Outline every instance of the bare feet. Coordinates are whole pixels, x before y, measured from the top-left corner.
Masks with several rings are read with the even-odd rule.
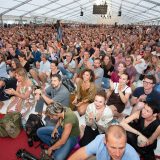
[[[0,103],[0,110],[3,106],[4,104],[1,100]]]

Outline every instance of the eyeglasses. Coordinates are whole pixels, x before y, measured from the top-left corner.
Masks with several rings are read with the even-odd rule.
[[[148,85],[149,84],[153,84],[153,82],[151,82],[143,81],[143,83]]]

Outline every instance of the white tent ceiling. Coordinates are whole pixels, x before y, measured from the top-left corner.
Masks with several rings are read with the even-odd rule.
[[[138,22],[154,20],[159,21],[160,17],[160,0],[104,0],[6,0],[0,0],[0,17],[3,19],[9,19],[15,17],[21,19],[21,20],[27,18],[25,17],[32,18],[33,18],[49,20],[53,21],[53,19],[59,19],[71,21],[75,21],[85,23],[113,23],[117,22],[123,24],[134,23]],[[92,14],[93,10],[93,4],[98,3],[104,4],[104,2],[107,2],[108,6],[108,11],[106,17],[107,18],[102,17],[99,15],[94,15]],[[117,16],[117,15],[121,5],[122,16],[120,17]],[[84,16],[80,16],[80,14],[81,8],[84,13]]]

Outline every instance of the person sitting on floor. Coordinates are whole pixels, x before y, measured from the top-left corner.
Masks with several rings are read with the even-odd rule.
[[[80,133],[79,126],[79,122],[77,117],[74,113],[70,108],[66,107],[60,103],[55,102],[46,108],[46,116],[47,114],[50,118],[58,121],[56,126],[48,126],[42,127],[37,130],[37,134],[38,136],[41,140],[43,142],[49,146],[47,154],[50,156],[55,160],[63,160],[67,159],[68,156],[74,147],[78,142],[78,138]],[[59,138],[55,143],[51,144],[51,139],[57,134],[59,134]]]
[[[69,105],[69,99],[70,93],[66,87],[62,84],[62,79],[60,75],[58,74],[54,74],[53,76],[52,74],[51,81],[51,85],[47,88],[45,90],[39,89],[35,90],[36,97],[37,101],[37,103],[35,107],[35,111],[39,113],[40,114],[42,114],[44,103],[46,102],[48,105],[54,102],[55,101],[57,101],[68,107]]]
[[[86,125],[84,130],[84,134],[79,143],[81,145],[79,146],[84,146],[91,142],[91,141],[95,139],[95,137],[101,133],[105,133],[105,129],[106,130],[108,126],[111,122],[113,118],[113,114],[111,109],[105,104],[106,102],[106,96],[105,91],[101,90],[102,91],[97,92],[93,103],[89,104],[86,111],[85,116]]]
[[[99,160],[112,160],[110,159],[117,160],[140,160],[139,156],[138,155],[133,147],[126,143],[127,141],[126,130],[125,132],[124,128],[119,125],[110,125],[107,129],[105,135],[103,134],[97,136],[94,140],[84,147],[81,148],[70,157],[69,156],[68,160],[84,160],[88,158],[93,155],[96,155],[96,159]]]
[[[128,143],[132,145],[136,150],[143,158],[143,160],[155,160],[154,150],[157,146],[157,139],[160,134],[160,122],[157,117],[157,115],[159,112],[157,109],[156,104],[152,102],[147,102],[149,103],[145,103],[144,107],[141,111],[137,111],[122,121],[121,120],[121,125],[128,131],[127,134],[127,139]]]
[[[76,63],[74,59],[73,61],[73,56],[71,52],[69,52],[65,54],[66,57],[67,58],[62,61],[64,62],[59,64],[59,68],[65,77],[66,75],[66,78],[71,79],[73,78],[75,71],[76,67]]]
[[[0,77],[9,78],[9,76],[7,72],[7,65],[5,61],[5,56],[0,53]]]
[[[3,101],[10,99],[11,95],[8,94],[4,91],[7,89],[12,89],[10,88],[16,89],[17,82],[16,78],[0,78],[0,110],[2,108],[4,104]]]
[[[63,76],[62,72],[58,69],[58,61],[54,60],[52,60],[50,66],[50,70],[46,73],[47,77],[48,84],[49,82],[50,84],[51,80],[52,75],[59,74],[62,78]]]
[[[80,115],[84,115],[86,111],[86,109],[89,103],[91,103],[95,100],[94,99],[96,92],[96,87],[94,81],[94,72],[90,69],[85,69],[82,74],[82,78],[79,78],[77,85],[77,92],[75,96],[75,98],[72,103],[76,106],[78,111]]]
[[[33,93],[33,89],[31,80],[27,77],[27,73],[25,69],[24,68],[20,68],[16,69],[16,71],[17,86],[16,90],[12,88],[6,89],[5,92],[10,95],[13,95],[9,104],[7,108],[7,112],[12,112],[16,111],[21,113],[24,118],[26,114],[27,114],[31,107],[33,107],[34,103]]]
[[[50,63],[47,59],[47,55],[46,54],[42,54],[41,56],[41,60],[40,64],[39,62],[36,62],[36,64],[37,69],[34,68],[30,69],[30,73],[33,78],[38,84],[39,85],[43,84],[41,85],[45,86],[45,82],[47,81],[47,74],[46,74],[50,69]],[[39,67],[37,67],[38,64]]]
[[[125,73],[124,73],[120,76],[119,83],[112,83],[114,82],[110,81],[110,88],[108,92],[107,90],[107,105],[114,105],[116,110],[117,110],[117,114],[114,115],[117,116],[117,120],[118,119],[123,115],[121,114],[125,108],[125,106],[128,102],[129,98],[131,94],[131,89],[128,85],[127,87],[128,79],[129,78],[128,75]]]
[[[160,111],[160,101],[159,96],[160,96],[158,92],[154,89],[156,83],[156,79],[154,75],[146,75],[143,80],[143,85],[142,87],[138,87],[135,89],[131,98],[131,106],[133,106],[132,113],[136,112],[138,110],[142,110],[142,109],[144,106],[142,102],[146,101],[147,102],[156,102],[157,104],[157,109],[159,109]]]

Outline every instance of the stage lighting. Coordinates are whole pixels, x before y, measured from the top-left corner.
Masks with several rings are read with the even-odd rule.
[[[120,9],[118,12],[118,16],[121,16],[122,13]]]
[[[82,10],[80,13],[80,16],[84,16],[82,15],[84,14]]]

